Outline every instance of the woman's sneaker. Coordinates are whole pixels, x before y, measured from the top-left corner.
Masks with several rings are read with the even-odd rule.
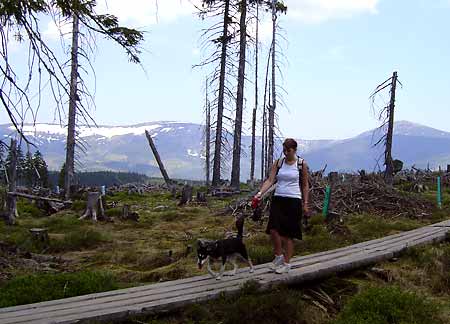
[[[287,263],[283,263],[283,264],[276,268],[275,273],[279,274],[288,273],[291,267],[291,264]]]
[[[282,254],[283,255],[275,256],[275,257],[271,264],[269,265],[269,269],[272,271],[274,271],[279,267],[284,264],[284,255]]]

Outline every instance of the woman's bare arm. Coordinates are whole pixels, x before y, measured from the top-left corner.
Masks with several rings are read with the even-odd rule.
[[[256,197],[259,198],[276,182],[276,175],[277,165],[277,161],[275,161],[271,168],[271,171],[268,178],[263,184],[260,190],[257,194]]]

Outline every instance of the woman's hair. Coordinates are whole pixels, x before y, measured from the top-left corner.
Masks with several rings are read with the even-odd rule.
[[[283,143],[283,147],[287,149],[292,149],[296,150],[297,148],[297,143],[294,139],[290,138],[287,138]]]

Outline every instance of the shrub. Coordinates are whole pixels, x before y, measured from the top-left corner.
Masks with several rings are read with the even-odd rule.
[[[404,291],[396,287],[372,287],[355,296],[350,300],[336,320],[332,323],[337,324],[383,324],[387,323],[394,324],[420,324],[424,323],[431,324],[443,323],[437,316],[438,306],[431,302],[416,294]]]

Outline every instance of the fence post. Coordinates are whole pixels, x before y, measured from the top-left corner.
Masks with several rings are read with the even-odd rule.
[[[326,218],[328,214],[329,204],[330,200],[331,188],[328,184],[328,186],[326,186],[325,196],[323,205],[322,216]]]

